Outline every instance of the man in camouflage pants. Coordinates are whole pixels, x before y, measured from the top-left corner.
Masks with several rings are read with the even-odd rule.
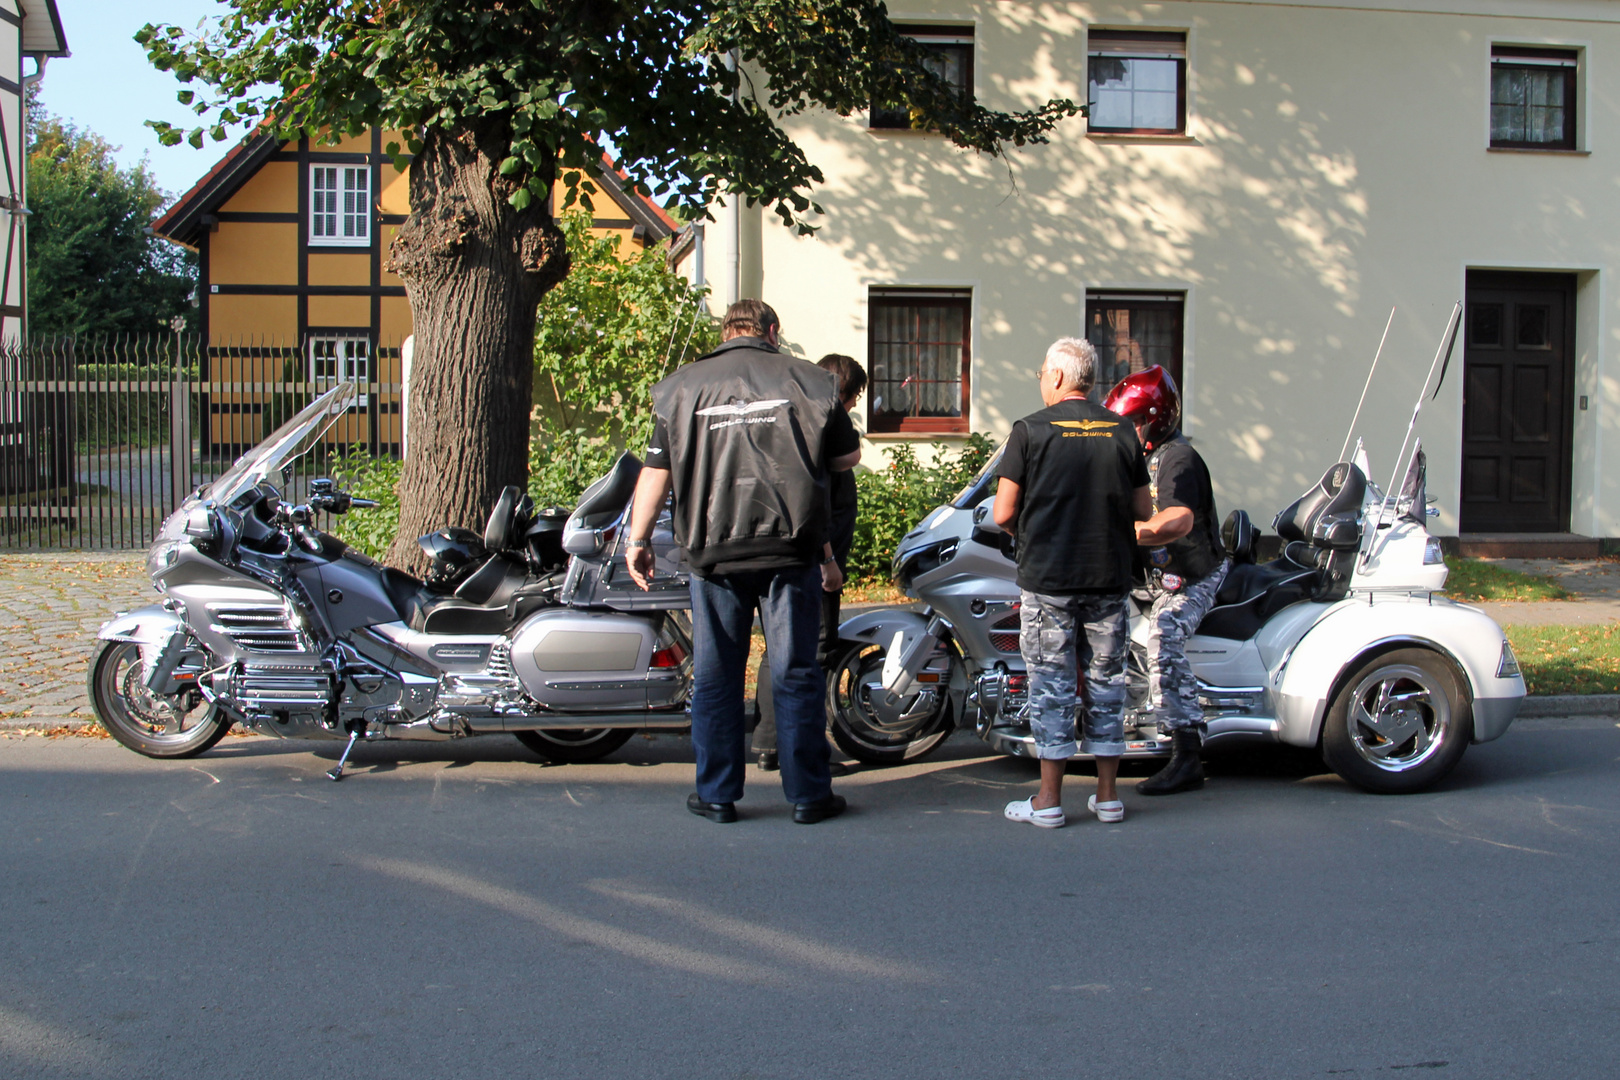
[[[1095,757],[1098,781],[1088,808],[1103,822],[1121,821],[1125,815],[1115,787],[1119,760],[1124,751],[1122,711],[1125,696],[1126,608],[1134,541],[1133,523],[1149,514],[1148,474],[1133,425],[1086,399],[1095,379],[1096,350],[1085,340],[1064,337],[1050,347],[1040,372],[1040,390],[1046,408],[1016,422],[1002,454],[993,516],[997,525],[1018,537],[1017,563],[1021,600],[1021,650],[1029,675],[1029,712],[1034,755],[1040,759],[1041,785],[1035,796],[1007,804],[1005,817],[1049,829],[1066,824],[1060,794],[1068,759],[1076,754],[1076,711],[1084,717],[1084,737],[1078,749]],[[1077,672],[1085,669],[1085,700],[1077,694]]]
[[[1153,514],[1135,525],[1137,542],[1144,550],[1151,604],[1148,613],[1147,673],[1156,722],[1172,739],[1172,759],[1155,775],[1137,785],[1139,795],[1164,795],[1201,787],[1205,778],[1200,754],[1205,727],[1198,696],[1198,684],[1186,655],[1186,644],[1212,606],[1230,567],[1219,537],[1212,486],[1206,464],[1179,430],[1180,400],[1172,377],[1157,365],[1123,379],[1109,395],[1108,405],[1134,423],[1147,450]]]

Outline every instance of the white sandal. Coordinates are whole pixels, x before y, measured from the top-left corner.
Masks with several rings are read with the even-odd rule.
[[[1088,800],[1087,807],[1101,822],[1110,823],[1120,822],[1124,819],[1125,813],[1122,801],[1116,800],[1099,803],[1095,795],[1091,795]]]
[[[1033,808],[1033,796],[1029,799],[1011,802],[1005,808],[1004,815],[1009,821],[1026,822],[1041,828],[1058,828],[1066,825],[1066,818],[1061,806],[1039,809]]]

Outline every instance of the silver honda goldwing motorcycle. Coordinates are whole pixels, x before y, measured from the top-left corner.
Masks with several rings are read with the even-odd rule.
[[[1501,628],[1486,613],[1439,596],[1447,575],[1439,540],[1428,534],[1421,445],[1396,455],[1407,466],[1399,490],[1387,494],[1367,480],[1367,458],[1360,448],[1273,520],[1283,548],[1279,559],[1256,563],[1257,531],[1241,509],[1228,516],[1221,535],[1233,565],[1212,609],[1186,647],[1198,683],[1210,744],[1279,743],[1318,749],[1329,766],[1350,782],[1373,792],[1407,793],[1430,787],[1453,769],[1469,745],[1503,735],[1526,693],[1516,660]],[[935,748],[958,723],[970,723],[991,747],[1008,754],[1031,755],[1026,672],[1019,650],[1020,612],[1012,540],[989,520],[999,452],[978,478],[904,537],[893,558],[895,582],[922,607],[866,611],[840,625],[842,649],[827,675],[832,737],[850,755],[875,764],[914,760]],[[1139,605],[1130,604],[1132,656],[1127,712],[1127,758],[1166,757],[1171,739],[1155,729],[1143,666],[1148,628]],[[1455,311],[1442,352],[1448,357],[1459,317]]]
[[[312,481],[307,505],[288,506],[270,478],[290,482],[293,461],[314,447],[352,403],[354,384],[342,384],[325,393],[165,519],[146,563],[162,602],[117,616],[102,627],[87,679],[96,716],[116,740],[149,757],[186,757],[207,751],[237,722],[266,735],[348,740],[335,780],[357,740],[394,739],[442,740],[505,731],[553,761],[590,761],[613,751],[640,729],[687,729],[691,642],[686,580],[666,514],[653,534],[658,577],[651,593],[636,588],[626,575],[621,524],[641,463],[628,453],[588,490],[573,513],[537,512],[515,486],[501,494],[483,535],[447,528],[420,540],[434,563],[425,582],[381,565],[314,527],[316,513],[339,514],[364,505],[326,480]]]

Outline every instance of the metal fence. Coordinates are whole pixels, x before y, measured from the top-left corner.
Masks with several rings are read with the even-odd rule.
[[[139,549],[148,545],[162,520],[186,494],[221,474],[233,461],[341,377],[360,386],[356,405],[297,467],[291,493],[295,498],[311,477],[329,473],[346,455],[399,456],[403,421],[399,349],[394,345],[379,347],[360,337],[313,336],[295,344],[261,338],[206,345],[193,335],[156,335],[148,337],[56,338],[0,347],[0,549]]]

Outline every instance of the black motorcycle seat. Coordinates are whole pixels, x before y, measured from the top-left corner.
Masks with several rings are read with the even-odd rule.
[[[457,588],[454,595],[457,599],[481,606],[504,607],[511,596],[527,580],[527,571],[522,563],[506,556],[497,554],[491,556]]]
[[[391,567],[382,570],[382,583],[385,593],[403,622],[413,624],[422,606],[430,597],[422,581]]]
[[[1285,557],[1262,564],[1234,562],[1216,595],[1216,604],[1200,624],[1197,634],[1236,640],[1245,640],[1253,636],[1272,615],[1286,607],[1310,597],[1315,588],[1318,571]]]
[[[1254,527],[1246,511],[1240,509],[1231,511],[1221,528],[1221,538],[1223,546],[1235,564],[1251,564],[1255,563],[1258,532]]]
[[[432,596],[426,593],[410,624],[412,628],[426,633],[447,634],[501,634],[552,600],[547,596],[561,584],[562,574],[554,573],[543,577],[519,579],[513,587],[502,587],[486,602],[476,603],[458,596]]]
[[[1359,467],[1347,462],[1340,462],[1331,467],[1314,487],[1278,514],[1273,527],[1284,541],[1310,541],[1314,539],[1317,525],[1329,516],[1359,514],[1366,494],[1366,479]]]

